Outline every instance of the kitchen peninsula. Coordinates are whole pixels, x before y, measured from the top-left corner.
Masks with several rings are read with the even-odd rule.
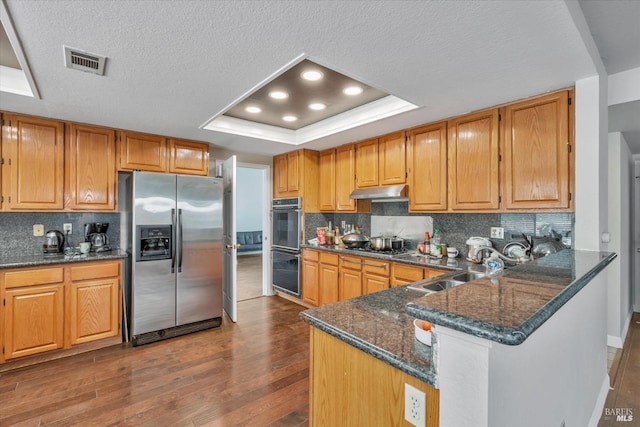
[[[511,269],[496,279],[479,279],[430,295],[415,289],[417,284],[402,286],[305,311],[301,316],[311,327],[311,425],[336,425],[337,421],[349,421],[351,425],[371,425],[386,419],[392,425],[405,425],[405,382],[426,393],[426,426],[494,426],[587,425],[598,400],[604,398],[608,389],[606,366],[606,289],[597,282],[589,282],[617,256],[611,253],[566,250]],[[433,323],[434,340],[431,348],[415,340],[413,322],[414,317]],[[441,276],[428,281],[440,281],[447,276]],[[594,371],[598,375],[583,375]]]

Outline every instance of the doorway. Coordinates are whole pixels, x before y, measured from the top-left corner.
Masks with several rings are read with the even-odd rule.
[[[269,282],[269,246],[266,242],[270,242],[270,213],[268,208],[270,204],[270,166],[264,165],[238,163],[236,178],[237,204],[236,220],[239,248],[237,252],[237,300],[241,301],[261,297],[265,295],[273,295]]]

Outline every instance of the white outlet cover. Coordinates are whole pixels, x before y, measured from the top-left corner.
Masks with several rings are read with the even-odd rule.
[[[426,397],[425,393],[405,382],[405,420],[417,427],[426,427]]]

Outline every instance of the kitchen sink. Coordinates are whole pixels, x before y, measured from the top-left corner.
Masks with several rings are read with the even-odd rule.
[[[428,294],[452,288],[471,281],[484,277],[486,274],[479,272],[464,272],[462,273],[458,273],[448,278],[438,278],[409,285],[408,288],[424,292]]]

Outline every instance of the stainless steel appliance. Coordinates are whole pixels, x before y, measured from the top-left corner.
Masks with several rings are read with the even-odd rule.
[[[112,250],[109,244],[109,239],[106,233],[109,227],[109,223],[85,223],[84,226],[84,233],[85,241],[91,243],[91,252],[104,252]]]
[[[57,254],[63,252],[64,248],[64,243],[65,239],[63,234],[57,230],[49,230],[45,235],[45,241],[43,245],[43,253],[48,256]]]
[[[131,243],[132,259],[130,288],[127,293],[130,297],[130,335],[134,345],[142,344],[221,325],[223,276],[222,271],[223,250],[222,243],[223,213],[222,209],[223,191],[223,179],[144,172],[133,172],[131,179]]]
[[[272,281],[275,289],[301,299],[302,295],[300,287],[300,243],[302,239],[302,227],[301,198],[284,198],[272,200]]]

